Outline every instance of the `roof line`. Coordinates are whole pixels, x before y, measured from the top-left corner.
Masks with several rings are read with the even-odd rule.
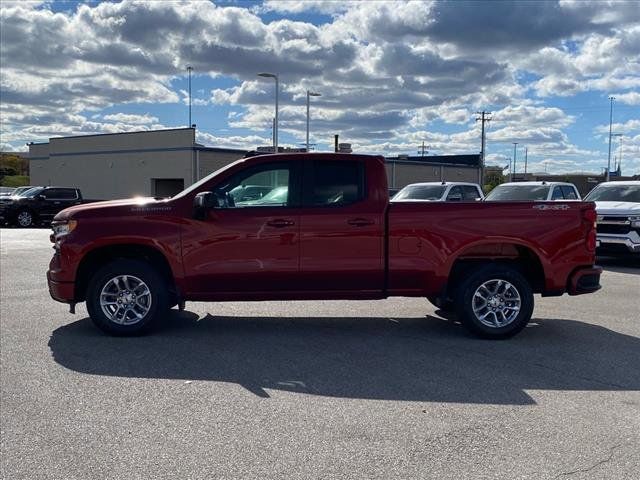
[[[185,130],[193,130],[195,133],[195,128],[191,127],[175,127],[177,128],[162,129],[146,130],[142,130],[125,132],[103,133],[83,135],[76,135],[56,137],[50,137],[49,142],[42,142],[45,143],[50,143],[51,140],[59,139],[78,138],[82,138],[98,136],[124,135],[129,134],[152,133],[159,132],[163,132]]]

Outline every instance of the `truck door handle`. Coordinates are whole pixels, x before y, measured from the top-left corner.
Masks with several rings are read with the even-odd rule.
[[[354,219],[349,219],[347,222],[348,224],[353,226],[360,227],[369,225],[373,225],[375,223],[373,220],[362,218],[352,218]]]
[[[295,224],[293,221],[284,219],[275,219],[267,222],[267,225],[276,228],[283,228],[285,227],[292,226]]]

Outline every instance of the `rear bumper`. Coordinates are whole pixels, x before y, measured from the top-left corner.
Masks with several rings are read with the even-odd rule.
[[[60,282],[52,280],[49,272],[47,272],[47,277],[49,292],[51,297],[55,300],[59,302],[66,303],[74,303],[75,282]]]
[[[578,268],[571,276],[568,283],[568,295],[577,295],[591,293],[595,292],[601,288],[600,281],[600,277],[603,271],[602,267],[597,266]]]

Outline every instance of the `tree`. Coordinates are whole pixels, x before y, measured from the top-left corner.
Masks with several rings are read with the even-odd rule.
[[[29,160],[18,153],[8,153],[0,153],[0,184],[3,186],[20,186],[29,184]]]

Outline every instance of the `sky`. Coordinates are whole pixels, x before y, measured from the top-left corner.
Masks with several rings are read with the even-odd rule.
[[[417,1],[229,1],[15,2],[3,0],[0,9],[0,151],[24,151],[28,142],[47,141],[50,137],[188,127],[188,65],[192,66],[192,123],[197,124],[197,141],[207,146],[249,149],[271,144],[275,86],[273,79],[257,77],[260,72],[278,73],[280,84],[279,145],[302,147],[306,136],[306,90],[322,94],[310,100],[310,140],[318,151],[332,150],[334,133],[359,153],[416,155],[424,142],[429,154],[464,154],[480,152],[480,123],[476,111],[492,112],[487,127],[486,164],[508,166],[517,141],[516,168],[523,172],[526,148],[529,172],[601,172],[608,162],[610,97],[614,96],[612,164],[621,158],[623,175],[640,174],[640,8],[637,1],[521,1],[517,2]]]

